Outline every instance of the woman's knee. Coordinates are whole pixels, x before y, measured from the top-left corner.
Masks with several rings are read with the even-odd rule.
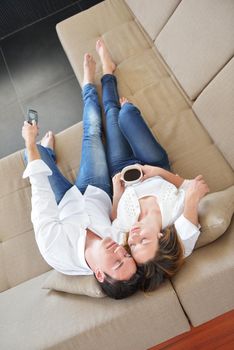
[[[163,149],[162,148],[160,155],[159,160],[158,158],[157,164],[153,164],[156,166],[159,166],[164,169],[166,170],[170,170],[170,165],[168,156],[167,152]]]
[[[119,114],[119,125],[122,126],[126,124],[127,123],[131,122],[135,117],[136,116],[138,116],[140,112],[139,112],[138,108],[134,106],[134,105],[130,103],[127,103],[120,109]]]

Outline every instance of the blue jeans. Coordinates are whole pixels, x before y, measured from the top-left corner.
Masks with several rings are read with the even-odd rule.
[[[79,171],[76,179],[75,184],[82,193],[84,193],[88,185],[92,185],[100,188],[106,192],[111,198],[112,192],[111,182],[107,165],[105,150],[102,141],[102,125],[101,110],[98,99],[96,88],[93,84],[86,84],[83,88],[83,100],[84,104],[83,111],[83,134],[81,159]],[[38,145],[38,147],[42,160],[49,166],[53,173],[49,178],[49,181],[56,198],[56,202],[59,203],[65,194],[73,185],[62,175],[55,162],[55,152],[49,148]],[[27,153],[25,158],[27,163]]]
[[[171,169],[170,168],[168,157],[166,152],[163,148],[157,141],[149,129],[140,112],[135,106],[130,103],[126,103],[121,109],[119,102],[119,98],[117,88],[117,81],[114,75],[107,74],[102,77],[102,87],[103,95],[102,95],[105,117],[106,115],[106,145],[109,170],[112,177],[117,173],[121,171],[125,166],[137,163],[144,165],[147,164],[161,167],[167,170]]]

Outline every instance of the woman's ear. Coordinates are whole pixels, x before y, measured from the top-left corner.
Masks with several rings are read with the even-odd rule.
[[[105,279],[105,275],[103,271],[98,268],[97,268],[94,273],[97,279],[100,283],[103,283]]]

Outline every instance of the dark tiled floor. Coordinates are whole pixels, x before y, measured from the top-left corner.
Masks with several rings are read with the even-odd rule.
[[[25,114],[28,107],[35,109],[39,112],[40,132],[41,137],[46,130],[51,129],[56,133],[74,124],[82,119],[82,109],[81,90],[56,34],[55,24],[101,1],[99,0],[80,0],[80,1],[55,14],[29,26],[6,38],[0,42],[1,51],[0,57],[0,158],[1,158],[24,147],[24,143],[21,137],[21,130]]]

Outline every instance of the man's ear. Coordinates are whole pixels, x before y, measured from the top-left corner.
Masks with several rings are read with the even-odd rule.
[[[104,272],[98,268],[97,268],[94,273],[95,273],[95,275],[97,279],[100,283],[104,282],[105,276]]]

